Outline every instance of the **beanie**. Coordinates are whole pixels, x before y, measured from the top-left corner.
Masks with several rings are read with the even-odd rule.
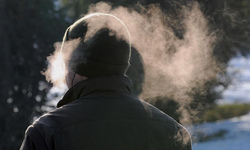
[[[90,38],[85,41],[84,38],[87,32],[88,28],[87,23],[83,18],[77,21],[66,30],[64,37],[64,41],[66,41],[74,39],[81,38],[80,43],[72,53],[69,60],[69,68],[76,73],[83,76],[90,77],[100,76],[107,75],[125,75],[128,68],[130,64],[130,55],[131,51],[130,46],[125,40],[117,38],[116,34],[107,28],[103,28],[99,30]]]

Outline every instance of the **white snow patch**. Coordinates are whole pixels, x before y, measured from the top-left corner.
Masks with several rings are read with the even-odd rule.
[[[192,136],[195,136],[196,133],[203,133],[207,135],[211,135],[222,130],[224,130],[228,131],[224,136],[213,140],[204,142],[197,143],[193,143],[193,150],[250,150],[250,113],[247,113],[249,114],[240,117],[236,117],[231,119],[226,120],[213,123],[207,123],[194,126],[190,127],[187,127],[187,128]]]
[[[228,64],[227,72],[232,79],[232,82],[224,92],[222,92],[222,99],[217,100],[217,104],[223,105],[225,104],[244,103],[250,103],[250,55],[246,57],[245,57],[241,55],[237,55],[237,56],[231,59]]]

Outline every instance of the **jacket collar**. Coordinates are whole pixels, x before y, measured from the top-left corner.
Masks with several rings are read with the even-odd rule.
[[[131,81],[128,77],[122,76],[117,76],[119,75],[115,76],[108,76],[96,77],[90,78],[78,83],[69,89],[61,100],[58,102],[57,107],[60,107],[73,101],[81,97],[97,92],[113,91],[116,92],[124,92],[131,93],[132,86],[133,86]]]

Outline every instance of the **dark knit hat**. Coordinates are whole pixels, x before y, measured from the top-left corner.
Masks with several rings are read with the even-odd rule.
[[[69,60],[69,68],[78,74],[88,77],[92,77],[106,75],[125,75],[126,72],[130,64],[130,52],[131,54],[130,45],[126,41],[122,39],[118,39],[116,35],[107,28],[103,28],[98,31],[90,38],[85,41],[84,40],[88,27],[86,21],[83,19],[76,22],[67,29],[64,37],[64,41],[66,41],[74,39],[81,38],[80,42],[76,49],[73,51]]]

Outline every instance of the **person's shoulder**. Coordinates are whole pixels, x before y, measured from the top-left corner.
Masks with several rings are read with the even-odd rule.
[[[65,112],[65,110],[61,108],[57,108],[53,110],[44,114],[38,118],[33,122],[32,126],[29,127],[33,127],[40,131],[49,130],[54,130],[60,128],[62,124],[62,121],[65,120],[64,121],[68,119],[66,119],[62,119],[67,117],[67,112]]]
[[[31,134],[36,132],[37,133],[42,134],[40,135],[44,136],[43,134],[48,132],[49,131],[51,132],[53,128],[57,127],[56,126],[55,122],[50,118],[50,113],[47,113],[45,114],[34,121],[33,124],[28,127],[26,131],[26,134]]]
[[[192,142],[191,137],[189,133],[185,127],[184,127],[180,124],[178,124],[178,129],[176,133],[175,133],[173,145],[179,148],[179,149],[186,150],[192,150]]]
[[[57,123],[55,119],[54,121],[54,115],[55,117],[54,111],[50,112],[49,112],[43,115],[34,121],[32,125],[31,125],[27,128],[25,133],[26,135],[31,137],[37,141],[37,142],[41,141],[42,138],[43,140],[53,136],[59,131],[60,127],[60,123]],[[39,139],[40,140],[37,140],[35,139]]]
[[[152,105],[147,102],[146,102],[142,100],[140,100],[146,112],[151,119],[159,122],[166,123],[170,125],[174,125],[174,126],[178,125],[178,122],[177,122],[171,117],[159,109]]]
[[[78,105],[79,104],[74,104],[73,102],[71,103],[55,109],[43,115],[34,121],[33,124],[35,127],[41,129],[41,128],[52,129],[59,129],[59,130],[65,126],[73,122],[78,121],[76,118],[80,116],[84,116],[84,114],[80,112],[82,111]]]
[[[32,146],[33,144],[36,148],[43,149],[49,149],[47,148],[54,144],[49,140],[53,137],[56,137],[58,134],[58,128],[60,128],[59,124],[58,124],[51,118],[53,115],[53,113],[49,112],[40,117],[33,122],[33,124],[28,127],[25,132],[26,137],[28,137],[32,142]]]
[[[141,101],[141,102],[144,106],[145,109],[149,115],[151,119],[149,119],[160,124],[166,128],[162,128],[162,133],[163,131],[166,135],[167,133],[169,137],[173,137],[171,138],[172,142],[171,143],[173,148],[174,148],[177,150],[181,149],[182,150],[190,150],[192,149],[191,144],[192,146],[191,138],[186,128],[176,121],[171,117],[165,113],[154,106],[144,101]]]

